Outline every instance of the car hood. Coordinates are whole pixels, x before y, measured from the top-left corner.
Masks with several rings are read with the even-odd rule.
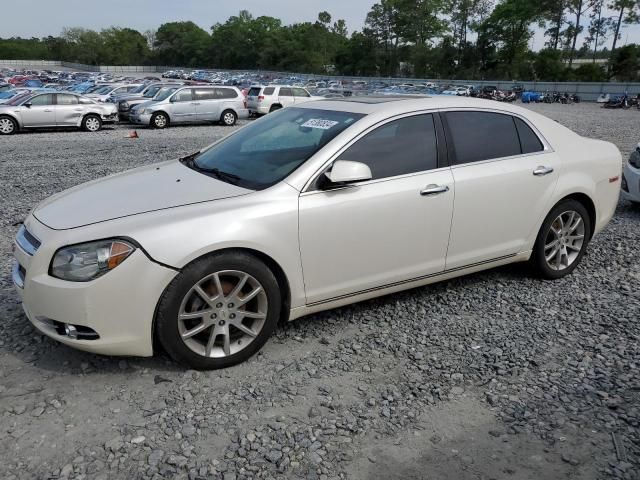
[[[77,186],[48,198],[34,209],[33,214],[40,222],[55,230],[70,229],[124,217],[160,210],[245,195],[252,191],[220,181],[190,169],[176,160],[142,167]]]

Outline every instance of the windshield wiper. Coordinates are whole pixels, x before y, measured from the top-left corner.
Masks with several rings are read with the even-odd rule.
[[[211,174],[213,176],[218,179],[234,185],[243,180],[242,178],[234,174],[222,171],[217,168],[205,168],[196,166],[197,169],[207,174]]]
[[[178,160],[189,168],[206,174],[218,179],[235,185],[242,181],[241,177],[234,174],[222,171],[217,168],[213,168],[201,167],[195,162],[195,158],[201,153],[199,151],[181,158]]]

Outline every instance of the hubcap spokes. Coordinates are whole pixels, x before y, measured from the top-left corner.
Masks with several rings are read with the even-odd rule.
[[[96,131],[99,127],[99,123],[96,119],[90,118],[92,119],[87,120],[86,125],[89,131]]]
[[[225,124],[226,122],[229,126],[230,125],[233,123],[234,123],[234,116],[231,114],[226,114],[225,117]]]
[[[0,130],[4,133],[8,133],[12,132],[14,127],[12,122],[9,120],[5,118],[5,119],[0,120]]]
[[[257,337],[264,325],[268,308],[267,295],[261,284],[252,276],[244,272],[230,270],[217,272],[204,278],[191,288],[182,301],[178,316],[178,331],[186,346],[199,355],[212,358],[220,358],[235,354],[247,347]]]
[[[581,215],[574,211],[568,211],[559,215],[552,223],[547,234],[545,241],[544,253],[547,264],[552,270],[561,271],[570,267],[577,259],[583,247],[585,238],[585,228],[583,219]]]

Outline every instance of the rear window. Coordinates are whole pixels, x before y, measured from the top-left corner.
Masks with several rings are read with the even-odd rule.
[[[249,90],[248,95],[249,96],[259,96],[261,88],[259,87],[253,87]]]
[[[275,91],[275,88],[273,87],[266,87],[263,92],[263,95],[268,96],[273,95]]]
[[[514,117],[515,122],[520,141],[523,154],[534,153],[544,150],[544,147],[538,137],[526,123],[522,120],[520,118]]]

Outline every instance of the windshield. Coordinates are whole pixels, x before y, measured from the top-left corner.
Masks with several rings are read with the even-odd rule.
[[[5,105],[14,106],[20,105],[23,101],[25,101],[31,94],[28,92],[24,92],[26,93],[18,94],[5,103]]]
[[[161,101],[167,98],[168,97],[177,90],[177,87],[173,87],[169,88],[161,89],[156,95],[153,99],[155,101]]]
[[[128,93],[141,93],[145,90],[147,86],[143,84],[135,88]]]
[[[110,86],[103,86],[101,87],[96,89],[90,92],[93,94],[104,94],[108,93],[114,89],[114,87]]]
[[[147,91],[145,92],[143,96],[146,98],[152,98],[157,94],[161,87],[159,86],[151,86],[153,87],[149,87]]]
[[[226,180],[243,187],[255,190],[267,188],[284,179],[340,133],[365,115],[356,113],[296,108],[287,108],[271,114],[263,120],[253,123],[195,157],[194,167],[205,172],[209,171]]]

